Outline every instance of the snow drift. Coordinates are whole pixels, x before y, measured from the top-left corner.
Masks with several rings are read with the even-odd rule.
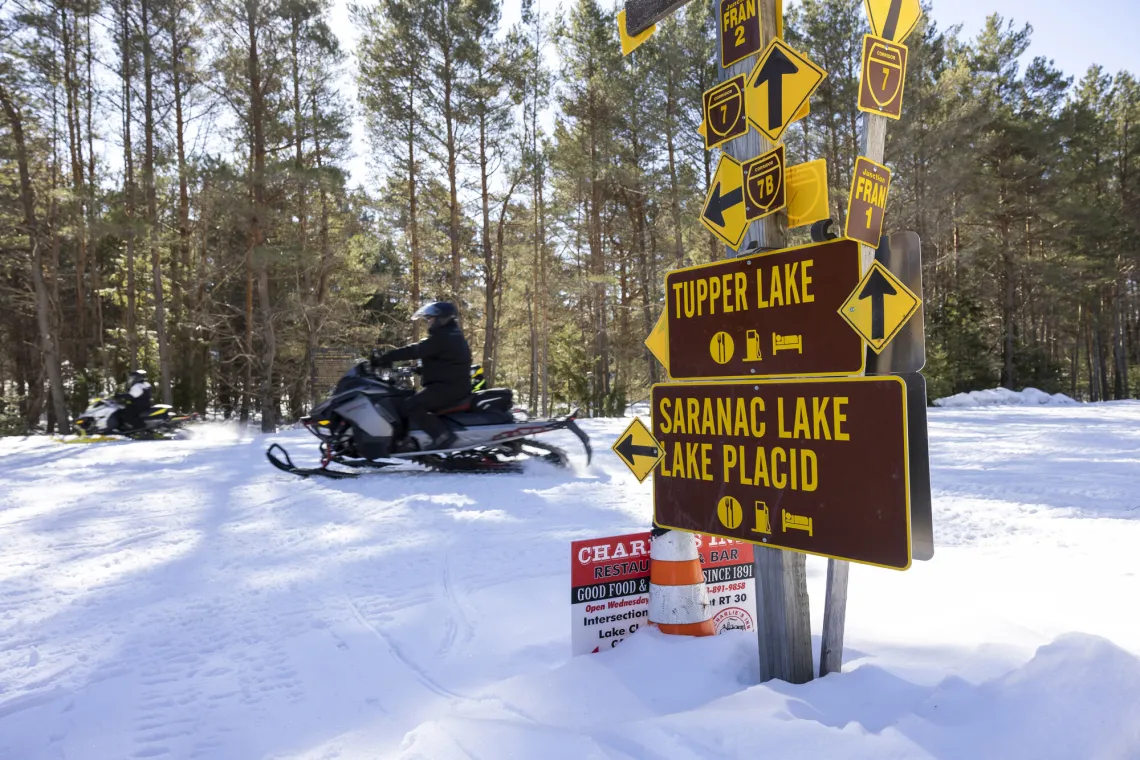
[[[991,389],[961,393],[934,400],[934,406],[949,408],[963,408],[993,406],[1032,406],[1077,404],[1074,399],[1062,393],[1050,394],[1031,387],[1018,391],[998,387]]]

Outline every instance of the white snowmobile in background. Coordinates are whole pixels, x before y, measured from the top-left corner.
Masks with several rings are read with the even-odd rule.
[[[265,452],[270,463],[283,471],[302,476],[317,475],[332,478],[356,477],[361,473],[328,468],[331,463],[376,470],[413,461],[440,472],[488,472],[519,471],[525,459],[535,459],[561,466],[568,465],[568,455],[560,448],[534,439],[535,435],[562,430],[570,431],[583,443],[589,463],[592,453],[588,437],[575,423],[577,412],[558,419],[528,420],[525,411],[513,408],[513,393],[509,388],[477,391],[455,407],[435,413],[458,437],[452,449],[430,450],[430,436],[408,424],[399,411],[401,401],[415,393],[410,382],[414,369],[373,369],[369,361],[363,358],[339,381],[332,395],[300,422],[320,440],[321,467],[301,468],[295,466],[284,448],[275,443]]]
[[[183,415],[175,414],[171,406],[163,404],[154,405],[148,410],[140,415],[141,427],[135,428],[124,428],[117,421],[121,418],[115,414],[125,407],[124,402],[111,396],[93,399],[86,411],[73,422],[80,431],[80,437],[70,442],[93,442],[97,439],[102,440],[116,440],[111,436],[120,436],[133,439],[154,439],[166,437],[166,434],[174,432],[186,422],[195,419],[196,415]]]

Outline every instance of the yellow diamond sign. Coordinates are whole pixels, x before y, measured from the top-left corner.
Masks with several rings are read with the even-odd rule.
[[[726,154],[722,154],[705,201],[701,217],[702,224],[724,242],[735,250],[739,249],[748,225],[745,210],[743,188],[743,174],[740,163]]]
[[[763,52],[748,78],[745,88],[745,109],[749,123],[773,142],[779,142],[785,130],[797,118],[810,97],[828,74],[801,53],[795,50],[778,38],[774,38]]]
[[[865,9],[874,35],[895,43],[902,43],[914,29],[922,15],[920,0],[864,0]]]
[[[643,342],[653,355],[664,367],[668,374],[669,368],[668,323],[667,311],[662,311],[650,335]]]
[[[664,451],[640,418],[635,418],[611,448],[627,466],[639,481],[643,482],[662,459]]]
[[[877,355],[890,342],[921,305],[921,300],[881,263],[876,261],[840,309],[840,313],[856,332],[862,336]]]

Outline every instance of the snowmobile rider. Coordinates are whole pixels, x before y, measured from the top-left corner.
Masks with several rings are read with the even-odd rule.
[[[129,374],[125,387],[125,392],[115,394],[115,399],[123,403],[123,407],[115,413],[115,423],[111,429],[119,429],[130,430],[143,428],[142,414],[150,410],[152,403],[152,386],[147,380],[146,372],[138,368]]]
[[[379,354],[374,351],[371,359],[373,366],[386,367],[394,362],[418,359],[421,363],[422,389],[402,403],[405,417],[430,436],[432,449],[441,450],[451,448],[458,438],[433,412],[453,407],[471,395],[471,354],[469,346],[457,322],[458,311],[454,304],[447,302],[434,302],[425,305],[415,312],[413,319],[424,319],[428,326],[428,336],[419,342]]]

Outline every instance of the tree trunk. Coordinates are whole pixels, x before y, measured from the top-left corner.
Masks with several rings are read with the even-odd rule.
[[[128,349],[127,364],[132,369],[137,368],[138,359],[138,340],[136,324],[135,244],[135,194],[131,132],[131,97],[132,87],[129,12],[128,0],[120,0],[121,18],[121,56],[122,100],[125,210],[127,222],[127,250],[126,263],[127,337]]]
[[[152,39],[149,24],[150,0],[140,0],[140,5],[143,41],[144,81],[144,115],[145,151],[143,172],[147,209],[147,230],[146,239],[151,261],[156,333],[159,357],[161,399],[164,404],[172,404],[170,350],[166,329],[164,286],[162,274],[158,241],[158,224],[155,179],[155,125],[154,116]]]
[[[484,309],[484,343],[482,357],[483,370],[489,385],[493,383],[494,368],[493,357],[494,335],[497,316],[495,309],[495,293],[497,286],[497,274],[491,242],[490,221],[490,196],[488,171],[486,110],[484,106],[479,112],[479,154],[482,228],[481,241],[483,256],[485,288]]]
[[[675,139],[675,113],[677,104],[672,80],[666,85],[666,110],[665,129],[670,181],[670,198],[671,210],[674,232],[674,257],[677,267],[682,267],[684,263],[684,250],[682,236],[682,228],[679,186],[676,162]]]
[[[451,286],[452,295],[458,305],[461,300],[461,267],[459,205],[457,189],[458,180],[457,115],[453,102],[454,92],[454,52],[452,35],[453,30],[447,29],[448,39],[443,51],[444,59],[444,117],[446,130],[447,169],[449,188],[450,213],[449,224],[449,235],[452,267]],[[449,11],[445,11],[443,23],[450,24]]]
[[[264,96],[262,89],[260,60],[257,33],[259,3],[251,1],[248,6],[248,70],[250,94],[250,112],[252,129],[253,187],[253,205],[250,223],[248,248],[250,260],[256,258],[259,311],[261,316],[262,355],[259,399],[262,432],[274,432],[276,428],[276,413],[273,377],[276,346],[270,299],[267,252],[260,249],[264,241],[264,227],[266,223],[265,180],[265,166],[266,154]]]
[[[188,177],[185,148],[185,118],[183,110],[182,68],[183,64],[182,41],[179,36],[180,6],[176,4],[171,16],[170,35],[172,54],[172,79],[175,110],[175,127],[178,185],[178,246],[176,259],[179,263],[180,276],[173,278],[175,308],[179,316],[181,349],[178,353],[180,382],[187,387],[191,385],[191,358],[194,354],[193,341],[184,324],[190,311],[190,287],[183,287],[181,279],[190,280],[190,211]],[[184,393],[188,397],[192,394]]]
[[[407,103],[408,122],[407,129],[408,174],[409,222],[408,233],[412,266],[411,301],[414,308],[419,308],[422,299],[421,290],[421,255],[418,234],[417,199],[416,132],[415,76],[409,76],[408,84]],[[419,341],[421,332],[421,320],[413,320],[413,340]],[[415,67],[413,62],[413,72]]]
[[[51,319],[51,305],[50,292],[45,278],[40,233],[35,213],[35,198],[30,173],[21,112],[5,87],[0,84],[0,103],[8,119],[16,152],[17,163],[25,231],[30,246],[36,317],[43,357],[43,363],[47,373],[56,427],[60,434],[69,434],[70,428],[63,385],[57,333]]]
[[[88,251],[88,237],[84,199],[87,195],[84,186],[84,165],[80,103],[77,48],[79,43],[78,13],[73,12],[69,23],[64,7],[60,6],[60,16],[64,61],[63,69],[72,181],[71,221],[76,230],[75,284],[76,288],[76,328],[73,332],[75,349],[76,390],[79,396],[76,401],[85,405],[87,401],[87,335],[86,270]]]

